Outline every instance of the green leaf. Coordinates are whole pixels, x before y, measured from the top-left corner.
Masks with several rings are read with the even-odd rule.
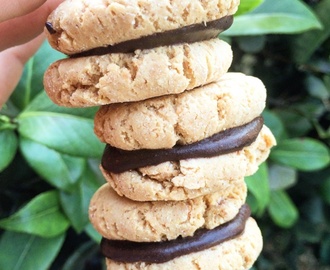
[[[17,124],[15,122],[10,116],[6,115],[6,111],[8,110],[0,110],[0,131],[5,130],[15,130],[17,128]],[[9,108],[9,106],[5,106],[8,108]],[[8,112],[9,114],[9,111]]]
[[[270,196],[268,180],[268,170],[267,165],[264,163],[259,166],[259,170],[253,175],[245,178],[245,180],[249,191],[252,193],[256,200],[258,207],[256,212],[254,213],[257,215],[262,215],[267,206],[269,202]]]
[[[299,139],[289,139],[282,141],[275,147],[273,149],[269,157],[274,161],[280,164],[298,169],[304,171],[311,171],[320,169],[326,167],[330,162],[330,157],[329,152],[326,146],[322,143],[314,139],[308,138],[303,138]]]
[[[314,11],[323,25],[323,28],[307,32],[301,35],[293,37],[291,48],[293,58],[296,62],[301,63],[305,63],[314,53],[321,45],[330,35],[330,0],[323,0],[315,7]]]
[[[262,4],[253,11],[247,14],[237,16],[231,28],[227,30],[224,34],[229,36],[246,35],[259,35],[275,33],[298,33],[312,29],[321,29],[322,27],[317,18],[309,8],[299,0],[280,0],[282,1],[265,0],[263,4]]]
[[[276,115],[280,117],[282,121],[283,124],[285,124],[285,130],[287,134],[287,136],[292,137],[300,137],[305,136],[308,132],[312,130],[313,127],[309,119],[305,117],[300,113],[298,108],[295,108],[297,107],[293,105],[289,108],[283,108],[279,110],[276,110]],[[307,110],[308,105],[309,104],[305,103],[305,110]]]
[[[98,186],[104,185],[105,181],[104,177],[100,169],[100,159],[89,159],[87,160],[88,164],[88,169],[92,171],[90,172],[93,173],[93,178],[98,184]]]
[[[6,116],[7,118],[7,120],[13,119],[18,115],[20,111],[19,110],[13,103],[10,99],[3,105],[3,106],[0,110],[0,119],[1,126],[0,128],[2,128],[2,124],[4,123],[1,123],[3,121],[3,117]]]
[[[248,192],[247,199],[246,197],[246,202],[249,206],[251,210],[251,214],[252,213],[254,214],[258,212],[259,207],[258,202],[255,197],[251,192]]]
[[[74,157],[59,153],[41,144],[35,142],[29,139],[23,137],[20,142],[20,146],[22,153],[29,164],[34,170],[48,182],[52,185],[62,190],[71,190],[83,172],[85,167],[86,163],[85,159],[81,158]]]
[[[306,78],[305,83],[308,91],[311,96],[319,99],[326,102],[330,97],[330,93],[329,91],[322,80],[312,75],[310,75]]]
[[[65,234],[50,238],[42,238],[34,235],[24,234],[6,231],[2,235],[0,241],[0,270],[47,270],[59,252],[65,238]]]
[[[296,184],[297,180],[297,173],[295,169],[281,165],[275,164],[271,164],[269,168],[269,172],[270,188],[271,190],[275,190],[286,189]]]
[[[241,0],[239,5],[238,10],[235,14],[235,16],[241,15],[245,13],[247,13],[251,11],[257,7],[262,3],[265,1],[263,0]]]
[[[68,221],[61,211],[60,206],[58,195],[57,191],[51,191],[40,194],[36,197],[21,209],[10,217],[0,220],[0,228],[12,231],[21,232],[32,234],[43,237],[53,237],[64,233],[69,225]]]
[[[89,241],[89,242],[84,243],[75,250],[75,251],[68,259],[61,269],[62,270],[85,269],[86,261],[90,259],[94,256],[99,252],[99,245],[98,245],[93,242]]]
[[[100,186],[97,177],[94,173],[89,167],[85,167],[85,171],[84,171],[74,189],[70,192],[60,192],[60,199],[62,207],[67,216],[75,230],[79,233],[83,231],[89,222],[88,215],[88,211],[90,200],[93,195]]]
[[[86,227],[85,226],[85,231],[87,234],[94,242],[99,244],[101,241],[102,237],[95,229],[91,224],[92,223],[88,223]]]
[[[37,95],[25,109],[24,112],[32,112],[36,111],[41,112],[51,112],[65,114],[73,115],[82,117],[87,118],[94,119],[95,113],[97,112],[98,108],[99,107],[77,108],[70,108],[59,106],[52,102],[44,91],[43,91]]]
[[[316,119],[314,120],[313,121],[313,122],[315,129],[317,132],[319,137],[322,139],[327,140],[325,139],[330,139],[330,126],[326,128],[324,128]],[[330,140],[328,140],[328,144],[330,145]]]
[[[0,130],[0,172],[2,171],[11,163],[15,156],[18,144],[17,136],[13,130],[7,130]]]
[[[25,66],[22,76],[19,83],[11,97],[11,101],[21,110],[25,108],[30,102],[39,92],[43,90],[43,75],[48,66],[54,61],[64,57],[64,55],[51,48],[48,43],[49,42],[44,42],[43,44],[34,56],[30,58],[30,59]]]
[[[104,146],[97,138],[93,131],[93,120],[91,119],[81,117],[67,114],[48,112],[32,112],[28,111],[22,113],[18,118],[19,128],[18,130],[21,136],[35,141],[59,152],[74,156],[85,157],[92,157],[99,158],[102,154]]]
[[[308,119],[310,122],[312,119],[316,119],[322,117],[323,114],[326,113],[326,107],[320,102],[316,102],[313,100],[308,98],[306,102],[297,103],[291,107],[293,108],[291,109],[295,110],[304,117]]]
[[[262,114],[264,121],[265,124],[272,132],[277,141],[279,141],[287,136],[284,125],[281,119],[277,114],[278,113],[268,110],[264,110]]]
[[[270,202],[268,208],[268,209],[270,216],[274,222],[276,224],[281,227],[286,228],[292,227],[295,223],[297,220],[299,215],[296,206],[295,206],[286,192],[279,190],[275,191],[271,191],[270,198]]]

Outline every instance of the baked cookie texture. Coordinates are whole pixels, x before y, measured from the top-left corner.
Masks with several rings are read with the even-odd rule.
[[[255,142],[241,150],[231,153],[210,158],[198,158],[176,161],[178,162],[165,162],[158,165],[145,167],[116,174],[106,171],[101,167],[104,177],[108,182],[116,191],[120,195],[125,196],[133,200],[142,201],[167,200],[183,200],[203,195],[227,188],[238,179],[254,174],[257,170],[259,165],[268,157],[271,147],[275,145],[275,138],[268,128],[264,126]]]
[[[240,0],[158,0],[65,0],[48,18],[45,32],[52,47],[70,56],[52,64],[44,75],[45,90],[54,103],[68,107],[101,106],[95,117],[94,132],[101,141],[120,149],[129,151],[143,149],[170,149],[177,145],[188,145],[208,138],[217,133],[249,123],[261,114],[265,107],[267,89],[259,79],[239,73],[228,72],[232,63],[233,54],[230,45],[216,38],[189,43],[184,41],[166,46],[162,45],[149,49],[138,48],[128,52],[109,53],[102,55],[90,55],[91,49],[111,46],[197,24],[207,24],[221,18],[228,18],[236,12]],[[169,269],[206,270],[214,269],[227,270],[249,269],[254,263],[262,249],[262,234],[253,218],[247,218],[250,214],[249,209],[244,219],[236,219],[246,201],[247,189],[243,177],[254,174],[261,163],[265,161],[276,142],[270,130],[264,125],[254,142],[241,148],[233,148],[232,152],[211,157],[184,158],[129,170],[121,173],[112,173],[99,166],[106,181],[92,197],[89,209],[90,221],[104,239],[129,242],[160,242],[189,238],[202,229],[211,230],[219,227],[224,228],[234,220],[240,220],[239,226],[246,229],[237,236],[231,231],[227,240],[210,248],[181,255],[164,263],[132,263],[116,261],[106,258],[107,270],[146,270]]]
[[[239,73],[226,73],[217,81],[177,95],[170,95],[138,102],[106,105],[101,107],[95,116],[94,127],[95,133],[101,141],[121,149],[127,150],[171,148],[177,144],[183,145],[190,144],[211,136],[221,131],[248,123],[261,114],[265,107],[266,95],[266,90],[262,82],[257,78]]]
[[[101,105],[120,102],[138,101],[153,97],[179,93],[220,79],[223,74],[227,72],[232,62],[232,51],[230,45],[219,39],[214,39],[203,42],[188,43],[145,50],[137,50],[132,53],[119,53],[85,57],[62,59],[52,64],[45,73],[44,80],[45,89],[50,98],[57,104],[69,107],[80,107]]]
[[[179,28],[198,23],[206,23],[235,13],[239,4],[240,0],[214,0],[210,1],[190,0],[173,1],[169,0],[152,1],[148,0],[67,0],[56,9],[49,17],[47,21],[52,27],[55,33],[51,34],[47,31],[45,32],[51,46],[56,49],[68,55],[88,50],[92,48],[115,44],[149,35]]]
[[[263,245],[261,232],[254,219],[248,218],[244,232],[239,236],[216,246],[202,251],[193,253],[179,257],[165,263],[155,264],[151,264],[142,262],[136,263],[126,263],[116,262],[106,258],[107,270],[171,270],[175,269],[186,270],[209,270],[213,269],[230,270],[245,270],[250,269],[260,253]]]
[[[202,228],[212,229],[234,218],[245,201],[246,197],[246,186],[244,180],[240,179],[220,191],[196,198],[179,201],[162,201],[150,202],[146,201],[138,202],[119,196],[108,184],[104,184],[94,195],[91,201],[89,213],[90,219],[93,225],[100,234],[107,239],[118,240],[127,240],[137,242],[157,242],[176,239],[180,236],[183,237],[192,236],[197,229]]]

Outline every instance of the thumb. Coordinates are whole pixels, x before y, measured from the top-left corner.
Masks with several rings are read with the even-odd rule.
[[[45,37],[43,33],[36,38],[25,44],[10,48],[1,52],[0,53],[0,83],[0,109],[7,100],[16,86],[21,76],[23,69],[24,65],[28,60],[37,50],[40,46]]]
[[[0,14],[0,22],[1,22],[17,17],[27,14],[31,12],[41,6],[46,0],[0,0],[0,7],[1,5]]]

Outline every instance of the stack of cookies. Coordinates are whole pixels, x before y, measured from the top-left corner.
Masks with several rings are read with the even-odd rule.
[[[215,1],[191,0],[66,0],[48,18],[45,31],[52,47],[70,56],[53,64],[46,70],[44,82],[45,89],[51,99],[59,105],[73,107],[100,106],[95,118],[95,133],[106,145],[100,167],[107,182],[94,195],[91,201],[89,214],[92,224],[102,236],[101,249],[106,259],[107,269],[155,269],[201,270],[226,269],[230,270],[247,269],[251,267],[262,249],[262,235],[245,202],[247,193],[244,177],[254,174],[262,162],[268,157],[270,149],[276,141],[260,115],[265,107],[266,89],[259,79],[239,73],[228,72],[232,61],[231,46],[217,38],[219,33],[229,28],[240,0],[221,0]]]

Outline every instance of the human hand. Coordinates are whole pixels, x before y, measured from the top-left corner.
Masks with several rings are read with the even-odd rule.
[[[25,62],[34,54],[41,44],[44,39],[43,31],[44,25],[48,16],[63,0],[0,0],[0,86],[0,109],[7,100],[19,81]]]

